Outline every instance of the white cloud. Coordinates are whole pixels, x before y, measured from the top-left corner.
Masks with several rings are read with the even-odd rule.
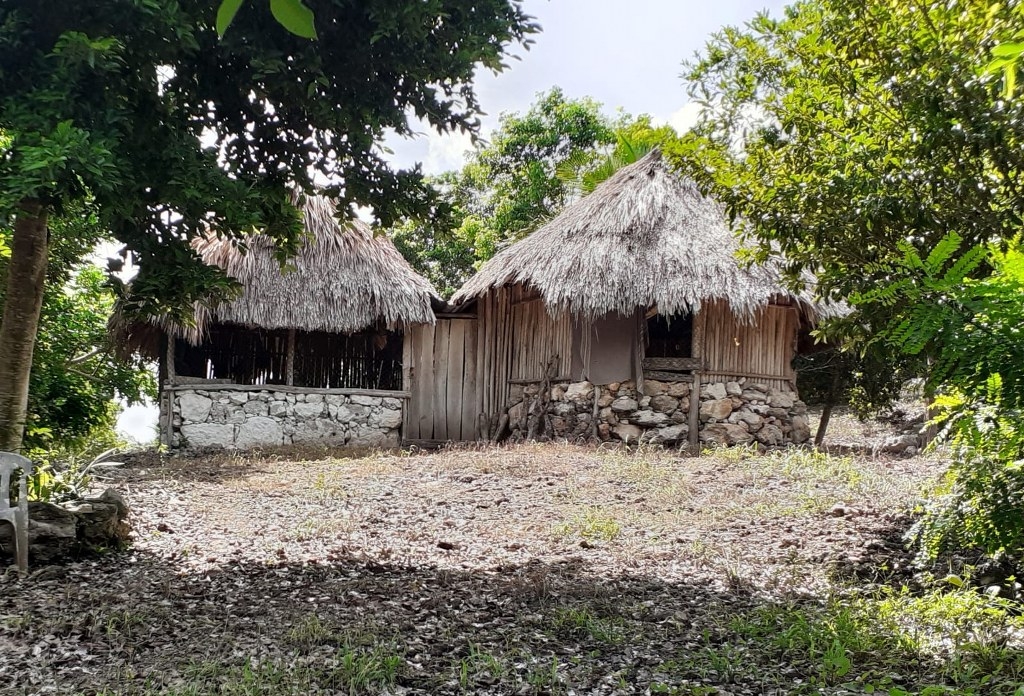
[[[469,134],[458,132],[441,135],[431,132],[427,137],[428,147],[426,156],[423,161],[423,171],[427,174],[439,174],[446,171],[460,169],[465,163],[467,153],[473,149],[473,143]]]
[[[671,114],[667,122],[681,135],[695,126],[701,114],[703,108],[700,104],[693,102],[689,102]]]

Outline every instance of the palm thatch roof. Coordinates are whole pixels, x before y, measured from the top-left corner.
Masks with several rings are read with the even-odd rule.
[[[699,192],[695,184],[674,172],[657,149],[636,162],[619,170],[587,196],[566,207],[559,215],[524,239],[497,254],[451,298],[452,304],[461,304],[498,287],[522,283],[538,290],[551,313],[564,312],[591,318],[611,313],[630,314],[638,308],[656,306],[662,314],[697,312],[705,301],[724,300],[737,316],[748,319],[768,303],[781,297],[793,299],[812,317],[832,313],[829,307],[814,303],[811,291],[793,293],[785,286],[777,265],[744,265],[735,255],[741,245],[727,222],[722,206]]]
[[[394,327],[436,322],[432,306],[444,304],[428,280],[415,271],[386,236],[375,236],[367,224],[354,219],[342,227],[336,217],[336,203],[325,196],[307,196],[301,205],[307,236],[298,253],[282,266],[275,257],[273,240],[259,234],[246,238],[244,250],[233,241],[211,234],[192,245],[207,264],[219,266],[242,287],[237,297],[212,307],[196,305],[194,326],[183,326],[169,321],[153,320],[142,326],[117,312],[110,323],[115,342],[121,350],[152,352],[153,337],[161,331],[199,343],[210,323],[229,323],[254,328],[352,333],[373,326]]]

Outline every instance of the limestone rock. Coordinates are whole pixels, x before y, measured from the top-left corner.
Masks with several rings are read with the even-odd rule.
[[[730,417],[731,421],[735,416],[735,422],[739,423],[740,422],[746,423],[749,432],[755,432],[763,426],[764,422],[764,418],[756,413],[743,411],[733,413]]]
[[[294,407],[294,415],[300,419],[306,419],[315,418],[321,415],[324,411],[324,402],[315,402],[311,403],[307,402],[296,403]]]
[[[743,392],[742,386],[737,382],[726,382],[726,391],[727,395],[732,396],[741,396]]]
[[[711,401],[707,401],[701,404],[700,415],[701,419],[709,418],[719,420],[727,419],[733,410],[733,404],[730,398],[722,398]]]
[[[663,382],[655,380],[644,380],[643,393],[644,395],[653,397],[666,394],[669,386]]]
[[[635,413],[630,420],[637,425],[646,427],[659,426],[666,424],[669,420],[668,416],[664,413],[655,412],[650,410],[643,410]]]
[[[349,441],[350,445],[355,447],[374,448],[383,448],[394,447],[398,445],[398,441],[397,430],[394,434],[382,432],[378,429],[363,426],[357,429],[352,435]]]
[[[610,394],[603,394],[598,400],[598,406],[601,408],[609,407],[616,398]]]
[[[29,543],[30,565],[45,565],[76,554],[82,551],[107,549],[122,545],[128,538],[130,528],[127,523],[128,507],[119,493],[109,488],[98,498],[75,501],[59,505],[36,501],[29,501]],[[8,525],[0,525],[0,545],[13,553],[13,528]]]
[[[727,438],[725,428],[725,424],[719,423],[713,423],[705,426],[699,432],[699,442],[722,446],[727,445]]]
[[[639,405],[636,400],[626,397],[621,397],[612,402],[611,407],[614,412],[623,413],[634,411],[638,409]]]
[[[727,444],[734,445],[748,444],[754,440],[754,436],[741,424],[736,424],[724,423]]]
[[[77,518],[73,513],[58,505],[36,501],[29,501],[29,545],[30,563],[43,564],[56,560],[73,552],[77,547]],[[3,546],[13,552],[13,544],[11,540],[13,529],[10,525],[0,525],[0,539],[3,539]]]
[[[661,428],[656,431],[656,441],[668,444],[675,443],[687,439],[688,433],[688,427],[684,424],[670,426]]]
[[[810,429],[807,417],[800,415],[793,417],[791,437],[793,443],[798,444],[806,442],[810,437]]]
[[[188,448],[223,447],[230,447],[234,441],[234,426],[229,424],[207,424],[186,424],[181,426],[181,435],[187,442]]]
[[[592,400],[594,385],[588,381],[574,383],[569,385],[565,392],[565,399],[568,401],[577,401]]]
[[[772,408],[790,409],[794,406],[795,396],[792,392],[776,392],[770,395],[768,403]]]
[[[268,414],[272,417],[277,417],[284,416],[287,411],[287,403],[280,401],[274,401],[269,406]]]
[[[228,395],[228,399],[230,403],[238,404],[240,405],[246,403],[249,399],[249,393],[245,391],[231,391]]]
[[[757,432],[755,436],[758,442],[770,446],[778,446],[783,444],[784,440],[784,436],[781,429],[777,425],[771,424],[766,424]]]
[[[266,416],[268,413],[268,405],[266,402],[258,400],[249,400],[243,407],[244,414],[255,416]]]
[[[66,503],[63,506],[77,517],[77,537],[79,541],[92,548],[116,547],[127,541],[130,532],[130,528],[120,515],[117,504],[105,502],[99,499],[88,499]]]
[[[266,417],[254,417],[248,419],[239,427],[235,442],[236,446],[242,449],[258,447],[280,445],[283,441],[283,433],[279,421]]]
[[[662,394],[651,398],[650,405],[653,410],[664,413],[671,413],[680,405],[678,400],[670,396]]]
[[[726,389],[726,385],[719,382],[711,383],[702,388],[709,399],[718,400],[722,400],[726,399],[728,395]]]
[[[565,394],[565,390],[560,386],[554,386],[550,391],[550,400],[556,402],[563,400]]]
[[[128,505],[121,493],[114,488],[108,488],[100,495],[99,500],[103,502],[115,505],[118,515],[123,519],[127,518],[130,512]]]
[[[690,392],[690,385],[685,382],[673,382],[668,385],[667,395],[675,398],[679,398],[688,396]]]
[[[728,423],[713,423],[706,426],[701,431],[699,437],[700,441],[720,445],[731,445],[746,444],[753,441],[754,437],[741,425]]]
[[[361,395],[352,395],[350,398],[351,403],[366,406],[375,406],[380,405],[380,398],[376,397]]]
[[[212,403],[212,399],[189,392],[184,392],[179,396],[178,401],[181,416],[184,421],[190,421],[196,423],[202,423],[206,421],[210,413]]]
[[[397,428],[401,426],[403,419],[402,412],[398,410],[393,410],[385,409],[377,420],[377,424],[381,427],[389,429]]]
[[[626,423],[621,423],[611,430],[614,435],[624,442],[629,443],[634,443],[638,442],[643,432],[643,430],[638,426]]]

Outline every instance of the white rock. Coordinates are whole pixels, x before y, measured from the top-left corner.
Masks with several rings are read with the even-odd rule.
[[[807,417],[800,415],[794,417],[792,421],[792,427],[791,438],[794,443],[800,444],[810,439],[810,429]]]
[[[732,396],[739,396],[743,394],[743,389],[739,382],[726,382],[726,391],[727,395]]]
[[[638,442],[643,432],[643,430],[637,426],[625,423],[621,423],[612,429],[612,433],[624,442],[629,443],[634,443]]]
[[[234,426],[222,424],[188,424],[181,427],[181,434],[189,448],[220,447],[229,447],[233,445],[234,439]]]
[[[734,408],[731,399],[725,398],[709,401],[703,402],[700,407],[700,416],[703,418],[712,418],[718,420],[722,420],[728,418]]]
[[[687,438],[688,432],[688,426],[685,424],[680,424],[662,428],[655,431],[657,441],[667,443],[676,442]]]
[[[391,410],[384,410],[377,420],[377,424],[382,427],[389,429],[398,428],[402,423],[403,417],[401,411]]]
[[[621,397],[612,402],[611,409],[615,412],[622,413],[636,410],[639,405],[636,400],[626,397]]]
[[[588,381],[574,383],[569,385],[565,392],[565,399],[569,401],[580,401],[592,399],[593,395],[593,384]]]
[[[794,406],[795,396],[792,392],[774,392],[769,398],[769,405],[773,408],[791,409]]]
[[[237,447],[243,449],[255,447],[280,445],[283,441],[283,432],[279,421],[266,417],[254,417],[246,420],[243,424],[239,426],[235,441]]]
[[[314,418],[320,416],[324,411],[326,405],[322,402],[297,402],[294,407],[294,414],[297,418],[306,419]]]
[[[190,421],[196,423],[202,423],[206,421],[209,415],[212,405],[211,399],[189,392],[185,392],[179,396],[178,400],[181,416],[184,421]]]
[[[377,397],[361,395],[353,395],[350,397],[351,403],[366,406],[377,406],[381,404],[381,398]]]
[[[397,431],[393,437],[388,433],[382,432],[376,428],[361,426],[352,433],[348,443],[352,447],[377,448],[383,448],[397,446]]]
[[[255,416],[265,416],[268,412],[268,405],[265,401],[257,400],[251,400],[242,406],[245,414]]]
[[[704,389],[709,399],[720,400],[726,399],[728,395],[725,384],[718,382],[705,385]]]
[[[228,393],[228,398],[231,403],[240,404],[246,403],[249,399],[249,393],[245,391],[233,391]]]
[[[631,419],[636,425],[648,427],[655,426],[659,426],[669,422],[669,418],[666,414],[649,410],[637,411]]]

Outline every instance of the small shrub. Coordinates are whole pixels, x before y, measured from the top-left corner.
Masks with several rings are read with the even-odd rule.
[[[556,528],[556,533],[565,536],[577,535],[586,540],[612,541],[621,534],[621,527],[617,520],[611,514],[599,507],[587,507],[582,512],[575,515]]]

